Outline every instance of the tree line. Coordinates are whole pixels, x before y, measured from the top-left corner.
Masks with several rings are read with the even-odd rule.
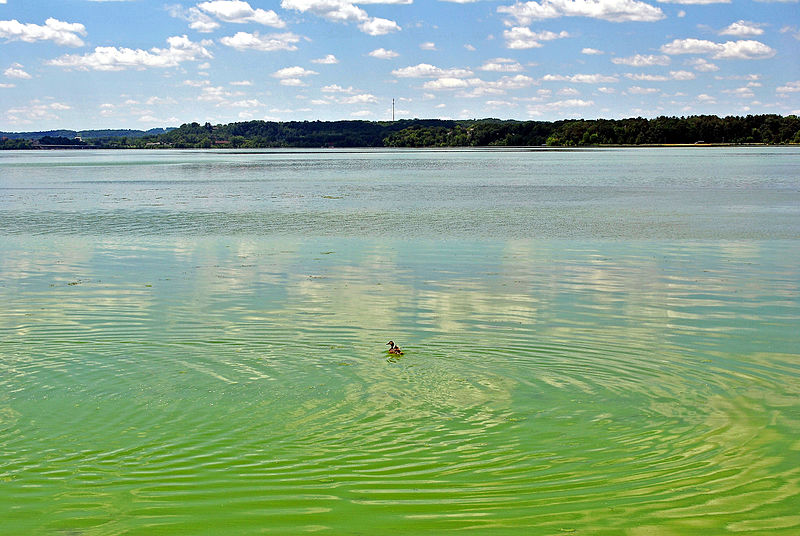
[[[402,120],[391,122],[353,121],[303,121],[283,122],[249,121],[219,125],[188,123],[176,129],[145,135],[128,131],[101,131],[105,136],[90,139],[91,146],[102,148],[262,148],[375,147],[428,147],[549,146],[653,145],[708,143],[713,144],[800,144],[800,118],[794,115],[784,116],[771,114],[721,117],[711,115],[647,118],[543,121],[523,121],[492,119],[470,120]],[[35,141],[17,136],[0,139],[0,149],[30,149],[48,145],[45,141],[58,140],[53,145],[79,145],[83,143],[62,137],[42,137]]]

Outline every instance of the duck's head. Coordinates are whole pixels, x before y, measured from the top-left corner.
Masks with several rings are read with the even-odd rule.
[[[389,348],[393,348],[395,345],[395,343],[394,342],[390,340],[388,343],[385,343],[391,347]]]

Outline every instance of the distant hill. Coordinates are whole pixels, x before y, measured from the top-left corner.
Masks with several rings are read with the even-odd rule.
[[[463,120],[418,119],[379,122],[354,120],[342,121],[296,121],[284,122],[250,121],[216,125],[193,122],[169,129],[135,130],[61,130],[21,133],[0,133],[0,149],[53,149],[57,148],[134,149],[195,148],[258,148],[385,147],[565,146],[708,144],[800,144],[800,118],[795,115],[784,116],[769,114],[719,117],[712,115],[646,118],[534,121],[501,120],[496,118]],[[76,135],[82,138],[75,143]]]
[[[79,136],[83,139],[99,139],[120,138],[124,137],[131,138],[139,138],[147,136],[155,136],[167,133],[174,128],[154,128],[147,131],[128,129],[79,130],[81,131],[69,130],[57,130],[30,132],[0,132],[0,138],[16,139],[39,140],[45,137],[50,137],[57,138],[62,137],[71,139]]]

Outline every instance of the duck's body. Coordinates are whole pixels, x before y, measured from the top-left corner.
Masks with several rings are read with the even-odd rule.
[[[399,346],[395,345],[394,341],[390,341],[386,344],[390,346],[390,348],[388,351],[389,354],[399,355],[403,355],[403,353]]]

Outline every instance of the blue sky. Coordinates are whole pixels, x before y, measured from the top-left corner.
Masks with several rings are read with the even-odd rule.
[[[55,129],[146,128],[178,125],[192,121],[219,123],[256,119],[273,120],[391,119],[393,98],[397,118],[497,118],[551,120],[576,117],[595,118],[701,114],[736,115],[769,113],[800,114],[800,5],[797,1],[711,0],[366,0],[359,2],[348,0],[0,0],[0,130],[17,131]]]

